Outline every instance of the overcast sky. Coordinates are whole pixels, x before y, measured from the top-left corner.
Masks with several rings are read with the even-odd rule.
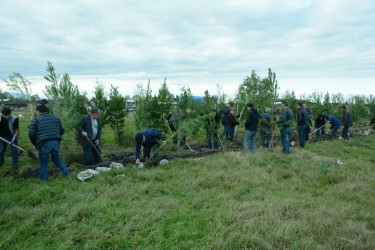
[[[171,92],[178,93],[181,85],[189,85],[195,95],[202,95],[205,89],[216,92],[216,84],[220,84],[226,93],[233,95],[242,81],[254,69],[260,76],[266,76],[269,67],[276,72],[281,91],[294,90],[297,94],[310,93],[315,90],[332,93],[375,94],[375,0],[318,0],[314,1],[278,0],[267,0],[189,1],[185,0],[175,1],[78,0],[74,1],[2,0],[0,7],[0,79],[6,78],[14,71],[20,73],[33,82],[35,93],[43,95],[42,91],[47,83],[43,78],[47,61],[51,61],[60,75],[68,71],[74,83],[91,95],[96,80],[119,86],[122,94],[132,94],[137,83],[146,84],[149,78],[155,94],[165,76]],[[6,88],[2,82],[1,89]]]

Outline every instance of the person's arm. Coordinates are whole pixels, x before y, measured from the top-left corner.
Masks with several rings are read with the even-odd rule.
[[[85,123],[85,118],[84,116],[78,124],[77,123],[76,129],[79,133],[79,134],[83,136],[87,136],[87,134],[84,130],[83,127],[84,129]]]
[[[11,142],[13,145],[16,141],[19,134],[19,120],[20,119],[16,118],[13,124],[14,134],[12,138]]]
[[[286,122],[287,116],[287,112],[285,111],[283,112],[282,113],[282,114],[280,118],[277,122],[277,124],[281,124]]]
[[[140,156],[140,153],[141,145],[142,144],[138,143],[136,145],[136,164],[139,164],[140,162],[140,158],[139,160]]]
[[[63,126],[62,125],[61,120],[59,120],[60,126],[60,134],[63,135],[64,135],[65,130]]]
[[[248,111],[246,120],[245,125],[245,129],[248,125],[249,126],[251,119],[251,111]]]

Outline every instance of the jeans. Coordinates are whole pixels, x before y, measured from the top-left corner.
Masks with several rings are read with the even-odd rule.
[[[236,127],[228,125],[228,128],[227,128],[229,140],[233,142],[233,139],[235,128]]]
[[[332,133],[331,131],[331,135],[334,139],[336,136],[337,130],[338,130],[341,124],[339,124],[335,126],[332,128],[331,126]]]
[[[100,154],[101,152],[99,145],[98,145],[94,147],[90,144],[83,146],[83,165],[89,166],[87,165],[93,165],[98,164],[100,160],[100,156],[99,155],[96,151],[95,148],[99,151]],[[95,141],[93,141],[91,142],[95,145]],[[93,158],[93,163],[92,160],[92,156]]]
[[[224,130],[220,136],[221,139],[225,133],[226,137],[227,138],[225,139],[230,140],[229,137],[229,127],[233,127],[228,125],[222,125],[224,126]]]
[[[291,134],[291,127],[285,127],[287,128],[280,129],[280,137],[283,148],[283,153],[285,154],[289,154],[289,138]]]
[[[325,126],[322,125],[321,127],[317,128],[316,135],[317,138],[320,137],[320,130],[322,132],[322,136],[326,135],[325,134]]]
[[[306,126],[308,125],[304,124],[301,124],[303,125],[299,125],[298,128],[299,143],[301,148],[303,148],[305,145],[305,140]]]
[[[349,134],[348,132],[349,128],[350,127],[344,127],[342,133],[342,137],[346,140],[348,140]]]
[[[212,145],[214,149],[218,149],[218,139],[217,128],[213,127],[215,128],[206,128],[206,133],[208,145],[209,150],[210,149],[212,149]],[[213,138],[213,142],[212,140]]]
[[[12,155],[12,165],[14,170],[17,170],[18,168],[18,149],[15,147],[14,146],[10,146]],[[8,144],[2,140],[0,140],[0,166],[3,166],[4,162],[4,154],[7,148],[7,146]],[[5,139],[9,141],[13,140],[12,139],[12,136],[1,136]],[[17,141],[13,144],[18,145],[17,142]]]
[[[245,130],[244,145],[244,152],[246,155],[249,151],[249,143],[251,140],[251,150],[253,154],[255,151],[255,147],[256,135],[257,131],[253,131]]]
[[[150,157],[152,148],[154,148],[155,154],[153,155],[153,159],[150,160],[153,162],[151,162],[153,166],[157,166],[159,162],[159,154],[158,150],[160,146],[158,143],[152,144],[154,143],[143,144],[143,157],[145,158],[145,162],[146,161],[151,158]]]
[[[261,145],[263,148],[267,147],[268,149],[271,139],[272,139],[272,135],[270,127],[269,129],[267,128],[260,128],[260,135]],[[267,146],[265,143],[265,139],[267,139]]]
[[[53,163],[66,175],[69,175],[70,173],[65,164],[61,161],[59,157],[59,153],[60,149],[59,150],[60,142],[56,140],[46,142],[43,146],[42,145],[39,149],[40,169],[40,177],[42,181],[47,181],[48,179],[48,174],[47,165],[49,157],[49,154],[51,154],[51,158]]]

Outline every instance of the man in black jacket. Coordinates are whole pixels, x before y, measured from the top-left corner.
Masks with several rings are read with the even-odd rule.
[[[251,150],[253,154],[255,151],[255,146],[256,136],[258,125],[258,121],[259,115],[257,110],[254,106],[252,102],[247,104],[248,111],[246,120],[245,125],[244,147],[244,151],[246,155],[249,151],[249,143],[251,140]]]
[[[297,122],[299,141],[300,146],[302,149],[305,145],[306,140],[305,139],[306,128],[308,125],[308,114],[304,108],[303,107],[301,103],[298,103],[296,106],[299,111],[297,117]]]
[[[96,108],[93,108],[90,113],[90,114],[83,116],[82,120],[77,124],[76,128],[78,135],[77,142],[82,146],[83,150],[83,165],[87,165],[98,164],[100,159],[99,153],[101,152],[99,146],[101,138],[101,132],[102,130],[100,122],[100,110]],[[93,157],[93,163],[92,160],[92,155]]]
[[[280,127],[280,139],[283,146],[283,153],[287,155],[288,153],[289,155],[289,138],[291,134],[291,132],[292,120],[294,115],[292,110],[288,107],[288,103],[284,103],[282,108],[283,110],[282,114],[280,118],[277,122],[277,123]]]
[[[342,105],[344,106],[341,106],[341,111],[343,112],[342,125],[343,130],[342,133],[342,137],[346,140],[348,140],[349,132],[348,134],[349,128],[353,125],[352,123],[352,119],[350,114],[347,110],[346,106]]]
[[[228,116],[231,111],[230,109],[230,105],[228,104],[226,104],[224,108],[220,110],[220,115],[222,119],[222,124],[224,128],[224,130],[220,136],[221,139],[225,133],[226,137],[227,138],[225,139],[230,140],[229,136],[229,132],[228,129],[231,129],[228,126],[227,122]]]
[[[40,177],[42,181],[48,181],[48,174],[47,165],[49,157],[49,154],[51,154],[51,158],[53,163],[66,175],[71,175],[65,164],[60,160],[59,156],[61,136],[64,134],[64,129],[59,118],[48,113],[48,107],[44,105],[38,105],[36,109],[37,111],[38,117],[33,119],[29,129],[29,137],[32,144],[37,147],[39,151],[40,169]]]
[[[306,128],[305,133],[305,140],[307,141],[309,140],[309,136],[312,131],[312,123],[311,116],[312,112],[311,111],[307,106],[307,104],[303,104],[303,107],[306,111],[308,115],[307,120]]]

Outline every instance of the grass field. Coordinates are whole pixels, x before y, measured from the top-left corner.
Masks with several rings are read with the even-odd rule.
[[[308,144],[305,149],[293,148],[290,156],[284,157],[278,149],[272,152],[258,149],[254,155],[244,155],[240,152],[231,152],[199,158],[171,160],[169,165],[151,169],[139,169],[134,165],[119,170],[103,173],[86,182],[79,181],[75,176],[79,171],[74,169],[72,178],[52,178],[45,184],[40,184],[39,179],[15,179],[8,177],[0,178],[0,248],[141,248],[323,248],[375,248],[375,136],[353,138],[350,142],[341,140]],[[22,165],[32,164],[29,160],[22,157]],[[335,165],[336,160],[342,160],[344,165]],[[73,151],[75,146],[73,139],[70,144]]]

